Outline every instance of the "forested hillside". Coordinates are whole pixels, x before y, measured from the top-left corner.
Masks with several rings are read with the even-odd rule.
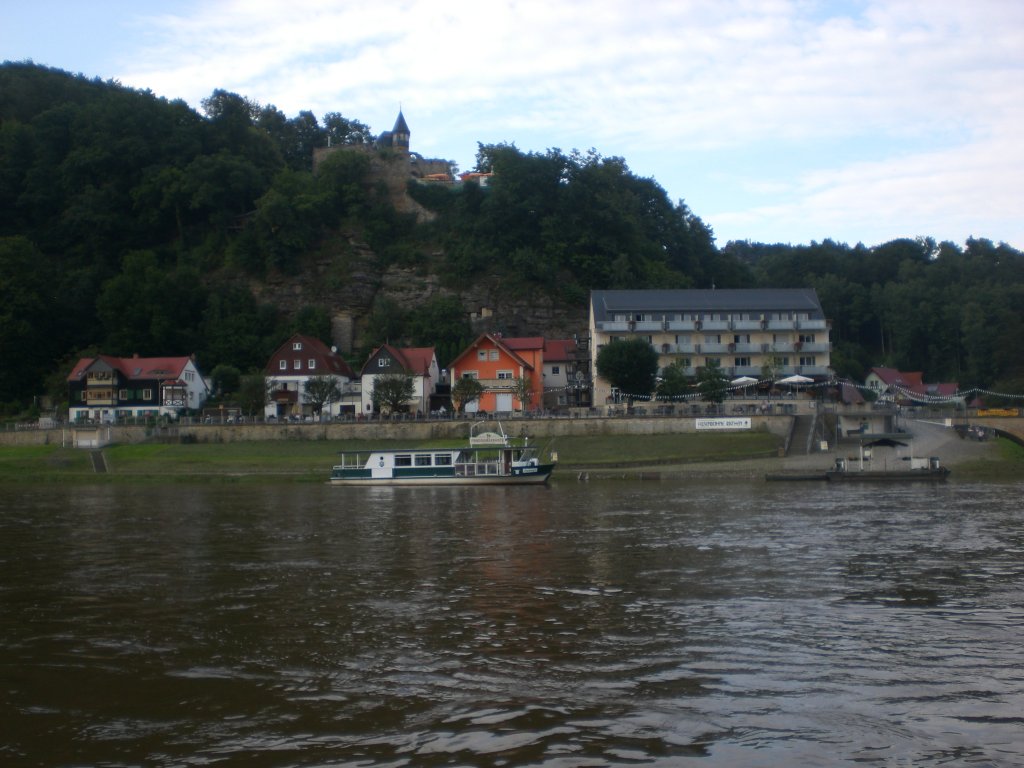
[[[476,170],[495,172],[489,186],[409,184],[407,194],[431,215],[402,214],[372,168],[388,151],[333,151],[313,175],[311,161],[315,147],[373,144],[370,127],[340,114],[288,116],[235,94],[216,90],[196,113],[186,103],[25,63],[5,63],[0,68],[0,399],[11,412],[46,391],[59,396],[70,363],[89,350],[118,355],[196,354],[201,371],[227,364],[243,371],[258,368],[289,333],[300,330],[331,342],[332,319],[342,312],[354,318],[358,346],[350,353],[357,368],[366,349],[382,342],[437,345],[443,366],[473,334],[468,318],[481,285],[501,285],[501,295],[521,306],[534,302],[559,307],[568,323],[585,332],[587,295],[591,288],[656,287],[815,287],[834,325],[835,365],[841,375],[858,377],[871,365],[887,364],[926,372],[927,377],[1018,393],[1024,386],[1024,362],[1017,346],[1024,327],[1024,255],[981,238],[958,244],[906,239],[870,248],[828,242],[803,246],[732,243],[717,248],[710,228],[682,202],[672,202],[655,180],[634,176],[623,159],[573,151],[524,152],[511,145],[480,145]],[[525,313],[496,304],[495,328],[544,333]],[[397,300],[386,288],[395,275],[415,283]]]

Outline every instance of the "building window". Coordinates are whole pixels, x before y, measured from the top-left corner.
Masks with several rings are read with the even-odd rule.
[[[310,359],[307,361],[308,369],[311,370],[315,370],[316,366],[316,362],[315,359]]]
[[[799,334],[799,342],[804,343],[815,343],[815,334],[811,333],[809,334]]]
[[[751,367],[751,357],[736,357],[734,360],[734,365],[737,367]]]
[[[390,363],[390,358],[383,356],[379,358],[377,363],[379,368],[384,368],[388,367]]]
[[[280,360],[279,363],[279,370],[287,370],[287,361],[285,360]]]
[[[499,360],[499,351],[496,349],[489,351],[488,356],[488,361],[495,361]]]
[[[813,356],[803,356],[799,358],[799,366],[816,366],[816,357],[812,355]]]
[[[461,378],[477,379],[479,376],[478,371],[465,371],[461,374]]]
[[[704,336],[704,344],[721,344],[721,335],[708,334]]]
[[[478,349],[478,360],[485,361],[487,360],[487,350],[483,349]]]
[[[296,370],[301,370],[301,360],[299,359],[294,359],[293,362],[293,369]]]
[[[153,399],[153,389],[142,389],[142,398],[145,402]]]
[[[559,375],[560,373],[560,367],[558,366],[552,366],[551,371],[552,375]]]
[[[513,377],[513,371],[509,370],[501,370],[497,372],[497,379],[502,380],[511,380]]]
[[[302,343],[300,342],[293,342],[293,350],[298,351],[302,350]]]
[[[129,391],[126,389],[120,389],[119,392],[119,400],[125,401],[129,399]]]

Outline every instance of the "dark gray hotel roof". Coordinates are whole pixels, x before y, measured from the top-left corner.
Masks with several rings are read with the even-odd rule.
[[[682,289],[676,290],[657,289],[653,290],[595,290],[591,292],[591,303],[596,321],[606,320],[617,312],[675,313],[684,312],[808,312],[813,319],[824,319],[824,313],[814,289]]]

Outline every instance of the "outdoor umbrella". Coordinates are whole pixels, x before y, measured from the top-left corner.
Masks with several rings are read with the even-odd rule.
[[[813,379],[798,374],[794,374],[778,381],[779,384],[793,385],[797,385],[813,383]]]
[[[741,376],[737,378],[732,380],[731,383],[732,386],[745,386],[756,383],[757,379],[747,376]]]

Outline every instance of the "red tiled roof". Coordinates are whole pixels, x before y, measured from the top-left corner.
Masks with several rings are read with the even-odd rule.
[[[494,337],[506,347],[511,350],[543,349],[545,346],[545,341],[543,337],[518,337],[512,338]]]
[[[519,355],[509,346],[508,342],[532,342],[528,344],[524,343],[517,347],[524,350],[529,349],[543,349],[543,337],[531,337],[527,339],[505,339],[499,335],[483,334],[461,351],[451,363],[449,367],[454,368],[459,361],[484,342],[489,341],[497,348],[503,351],[517,363],[525,368],[533,370],[533,366]]]
[[[560,339],[556,340],[546,340],[544,343],[544,362],[556,362],[571,361],[575,360],[575,352],[578,346],[575,340],[571,339]]]
[[[177,357],[132,357],[124,358],[105,355],[80,359],[68,377],[67,381],[77,381],[99,360],[129,379],[164,380],[179,380],[184,369],[191,359],[187,356]]]
[[[293,375],[316,375],[331,374],[354,379],[355,375],[345,360],[318,338],[295,333],[275,351],[269,360],[264,372],[270,376]],[[280,369],[279,360],[291,361],[293,358],[301,360],[301,367],[297,370],[290,365],[285,369]],[[316,367],[311,371],[307,370],[308,359],[316,360]],[[295,342],[302,345],[301,350],[293,350]]]
[[[401,362],[406,370],[416,375],[429,375],[431,362],[434,358],[434,347],[402,348],[395,349],[389,347],[396,355]]]

